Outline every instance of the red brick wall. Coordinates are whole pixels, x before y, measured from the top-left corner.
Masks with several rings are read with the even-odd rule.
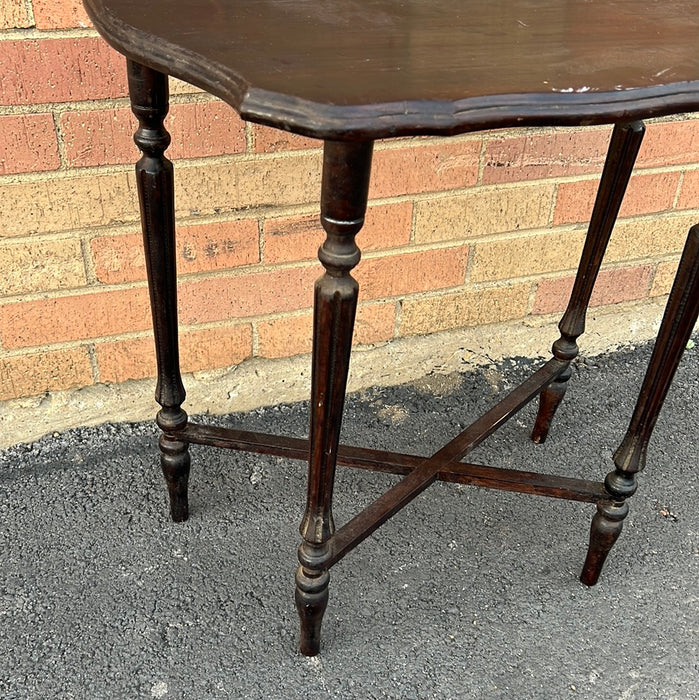
[[[132,138],[134,123],[126,97],[124,61],[96,36],[77,0],[4,0],[0,11],[0,399],[153,375],[154,365],[132,164],[138,157]],[[414,139],[377,144],[367,224],[358,239],[365,256],[355,272],[362,288],[356,337],[359,343],[560,312],[566,302],[611,129],[494,131],[450,139]],[[188,371],[227,366],[252,355],[275,358],[309,351],[311,284],[320,271],[314,255],[322,237],[317,221],[320,143],[241,122],[231,108],[175,80],[168,126],[174,136],[170,156],[175,160],[183,368]],[[594,297],[597,306],[666,294],[687,229],[699,220],[699,118],[652,122]]]

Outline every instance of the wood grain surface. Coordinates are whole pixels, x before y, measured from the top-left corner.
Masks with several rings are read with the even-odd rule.
[[[654,1],[558,0],[162,0],[85,0],[86,7],[101,35],[127,57],[193,83],[225,99],[246,118],[319,137],[361,138],[413,133],[453,133],[493,126],[536,124],[598,123],[699,109],[699,13],[693,0]]]

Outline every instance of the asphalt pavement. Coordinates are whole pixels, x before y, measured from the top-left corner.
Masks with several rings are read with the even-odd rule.
[[[332,569],[321,655],[311,660],[298,654],[293,588],[299,523],[305,498],[305,468],[302,462],[192,446],[191,520],[171,524],[157,458],[157,433],[152,423],[114,424],[72,430],[0,452],[0,698],[179,698],[367,699],[372,698],[583,698],[623,700],[699,699],[699,514],[696,509],[699,474],[699,338],[696,346],[687,351],[651,442],[648,461],[622,534],[596,587],[587,588],[578,581],[594,505],[436,483]],[[532,403],[469,457],[470,461],[599,480],[612,468],[611,455],[623,435],[649,355],[648,345],[577,361],[570,388],[547,443],[536,446],[527,439],[536,407]],[[461,374],[433,374],[411,384],[367,390],[349,397],[342,441],[428,456],[530,372],[533,360],[518,358]],[[396,477],[341,468],[336,482],[335,518],[341,524],[393,483]],[[306,434],[307,404],[277,406],[228,417],[202,416],[206,422],[297,435]]]

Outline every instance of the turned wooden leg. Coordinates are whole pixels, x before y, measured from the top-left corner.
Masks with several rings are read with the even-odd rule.
[[[565,395],[569,380],[572,374],[572,369],[569,365],[552,383],[543,390],[539,396],[539,405],[534,427],[531,434],[532,441],[538,444],[545,442],[554,416]],[[563,356],[567,348],[554,347],[554,355],[561,359],[567,359]],[[568,345],[568,353],[573,355],[571,359],[577,356],[577,346],[574,350]]]
[[[605,487],[610,495],[610,500],[601,501],[597,505],[597,512],[593,518],[587,555],[580,578],[583,583],[589,586],[596,584],[607,556],[621,533],[624,520],[628,514],[629,508],[626,498],[630,497],[636,490],[636,480],[634,475],[615,470],[609,473],[605,481]]]
[[[300,528],[303,539],[299,549],[299,567],[296,577],[296,602],[301,624],[299,651],[306,655],[315,655],[319,652],[320,628],[328,597],[330,542],[334,529],[332,514],[332,495],[358,291],[358,285],[349,272],[359,262],[360,252],[353,239],[363,225],[367,200],[373,142],[359,143],[325,141],[321,203],[321,221],[326,233],[326,239],[319,251],[319,258],[327,272],[316,282],[315,289],[310,426],[310,448],[306,510]]]
[[[660,329],[627,433],[614,455],[615,470],[606,477],[605,484],[611,500],[600,503],[592,524],[590,543],[581,578],[588,586],[596,583],[607,555],[621,531],[622,522],[628,511],[628,504],[624,501],[636,490],[636,474],[645,467],[648,443],[675,373],[699,315],[699,224],[691,229],[668,301]]]
[[[578,354],[577,338],[584,332],[586,314],[595,282],[622,202],[645,131],[643,123],[639,121],[626,124],[617,124],[614,128],[574,285],[568,305],[559,325],[561,336],[554,344],[552,350],[554,356],[560,360],[570,363]],[[537,443],[542,443],[546,440],[554,415],[565,394],[571,371],[566,371],[548,387],[541,392],[538,413],[530,439]]]
[[[158,376],[155,397],[161,408],[156,421],[163,432],[159,441],[162,468],[169,492],[171,517],[176,521],[185,521],[188,516],[187,486],[190,466],[188,443],[178,437],[178,432],[186,426],[187,416],[181,407],[185,397],[179,366],[176,283],[173,166],[163,154],[170,142],[170,137],[162,123],[168,111],[168,76],[129,60],[128,65],[129,87],[132,109],[140,125],[133,138],[143,153],[136,166],[136,180],[139,198],[155,343]]]

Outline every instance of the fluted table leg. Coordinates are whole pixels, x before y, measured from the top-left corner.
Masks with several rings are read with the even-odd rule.
[[[129,60],[128,65],[129,89],[132,109],[140,124],[133,138],[143,153],[136,166],[136,179],[139,198],[155,343],[158,376],[155,397],[161,408],[156,421],[164,433],[160,436],[161,465],[169,492],[171,517],[176,521],[185,521],[188,516],[187,488],[190,463],[188,443],[178,436],[177,432],[186,426],[188,416],[181,408],[185,395],[180,373],[178,343],[174,213],[174,188],[172,163],[163,155],[171,139],[163,124],[168,108],[168,76]]]
[[[301,624],[299,650],[306,655],[316,655],[319,651],[321,621],[327,604],[329,575],[327,563],[330,556],[329,541],[334,531],[332,512],[332,495],[358,291],[358,284],[349,273],[360,260],[360,252],[354,240],[363,224],[367,201],[373,142],[354,143],[325,141],[321,203],[321,221],[326,233],[326,239],[319,251],[319,258],[326,270],[315,286],[310,434],[307,504],[300,530],[303,540],[299,548],[299,566],[296,578],[296,602]]]
[[[608,474],[604,484],[611,498],[598,504],[598,512],[593,519],[588,552],[580,580],[590,586],[597,582],[608,553],[621,532],[623,521],[628,512],[627,498],[636,491],[636,474],[645,467],[648,443],[675,373],[699,315],[699,224],[691,229],[683,252],[658,335],[628,430],[620,446],[614,454],[615,470]]]
[[[586,314],[595,282],[623,199],[644,134],[645,128],[641,121],[625,124],[618,124],[614,128],[593,211],[569,303],[559,325],[561,336],[553,345],[552,352],[557,359],[570,363],[578,354],[577,338],[584,332]],[[541,443],[546,439],[555,413],[565,394],[571,371],[569,367],[558,379],[541,392],[538,413],[531,437],[534,442]]]

